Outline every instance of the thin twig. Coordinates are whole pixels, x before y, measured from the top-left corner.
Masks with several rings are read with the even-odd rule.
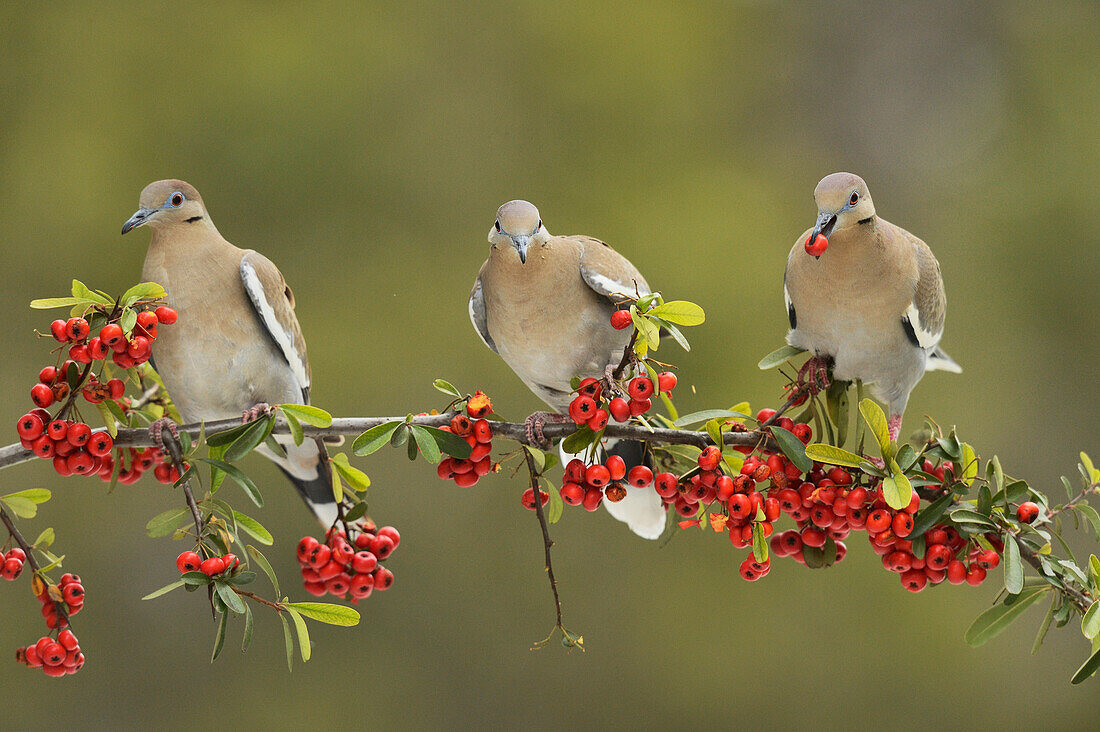
[[[230,585],[231,589],[240,596],[248,598],[256,602],[270,607],[281,613],[287,609],[282,603],[270,601],[264,598],[259,596],[252,592],[243,590],[237,587]]]
[[[31,567],[34,574],[40,573],[41,569],[33,555],[33,548],[25,539],[18,530],[11,518],[4,508],[0,505],[0,519],[8,530],[11,536],[25,553],[27,562]]]
[[[539,474],[530,451],[523,447],[524,454],[529,472],[536,514],[541,527],[544,542],[545,560],[545,567],[553,595],[556,612],[556,628],[563,628],[562,619],[562,610],[555,576],[553,570],[551,558],[551,550],[553,543],[549,534],[548,524],[540,497]]]
[[[1063,593],[1081,613],[1085,613],[1094,601],[1087,593],[1078,590],[1063,581],[1063,588],[1055,587],[1055,590]],[[1047,577],[1039,559],[1038,555],[1021,542],[1017,542],[1022,558],[1038,571],[1041,577]],[[1005,540],[1014,540],[1011,535],[1007,535]]]
[[[624,349],[623,355],[621,361],[612,373],[613,379],[620,379],[625,371],[626,367],[630,364],[638,334],[638,329],[633,329],[628,343]]]

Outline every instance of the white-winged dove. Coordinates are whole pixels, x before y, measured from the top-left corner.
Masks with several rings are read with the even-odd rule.
[[[609,324],[614,300],[651,292],[637,268],[603,242],[588,236],[553,236],[547,231],[534,204],[516,199],[501,206],[488,237],[492,249],[477,278],[468,303],[471,321],[484,343],[501,357],[533,392],[559,414],[565,414],[573,397],[571,383],[572,377],[603,377],[621,360],[630,332],[616,330]],[[664,530],[666,516],[662,503],[653,488],[641,489],[627,486],[627,497],[617,503],[603,502],[611,514],[644,538],[657,539]],[[640,464],[644,457],[641,443],[620,441],[607,445],[608,451],[623,457],[628,466]]]
[[[834,379],[861,380],[870,385],[873,394],[887,405],[890,437],[897,440],[909,394],[927,369],[961,372],[961,368],[938,346],[944,327],[946,299],[939,265],[927,244],[907,231],[878,217],[865,182],[856,175],[840,172],[824,177],[813,192],[818,209],[817,223],[798,238],[789,254],[784,281],[784,291],[791,329],[786,341],[813,353],[811,371],[831,361]]]
[[[163,180],[149,184],[141,193],[138,211],[123,225],[122,234],[147,224],[153,231],[142,274],[144,280],[160,283],[168,292],[168,301],[179,313],[178,323],[161,331],[155,345],[155,366],[185,422],[210,421],[257,413],[257,405],[309,402],[310,371],[305,344],[294,310],[294,296],[276,266],[256,251],[239,249],[224,239],[214,225],[196,188],[181,180]],[[283,457],[262,445],[256,449],[281,467],[321,522],[330,526],[337,516],[324,444],[310,438],[297,447],[287,434],[275,436],[287,455]]]

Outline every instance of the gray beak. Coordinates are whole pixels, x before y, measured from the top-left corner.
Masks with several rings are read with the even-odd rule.
[[[513,244],[520,258],[521,264],[525,264],[530,237],[525,235],[518,235],[511,237]]]
[[[835,214],[820,211],[815,226],[810,236],[810,241],[814,241],[819,234],[828,238],[836,223],[837,218]]]
[[[136,228],[146,224],[150,216],[156,212],[156,209],[138,209],[124,224],[121,231],[123,235]]]

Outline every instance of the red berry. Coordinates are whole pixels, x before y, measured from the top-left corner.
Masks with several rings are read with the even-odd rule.
[[[631,399],[628,403],[629,412],[631,416],[638,416],[647,413],[651,407],[651,401],[648,399],[639,400]]]
[[[163,305],[156,308],[154,312],[158,321],[163,324],[170,325],[176,322],[178,315],[175,309]]]
[[[40,418],[34,414],[29,413],[21,417],[17,424],[17,429],[20,439],[31,441],[36,439],[43,433],[45,426]]]
[[[742,561],[739,567],[739,572],[742,578],[748,581],[755,581],[766,575],[767,571],[762,571],[756,568],[761,565],[758,565],[751,556]]]
[[[678,382],[676,375],[673,372],[667,371],[658,374],[658,388],[660,392],[665,393],[671,392],[676,386]]]
[[[653,472],[649,467],[642,465],[632,467],[627,476],[627,482],[636,487],[641,488],[649,486],[653,481]]]
[[[87,452],[94,457],[101,457],[110,454],[113,447],[113,440],[108,432],[96,432],[91,435],[86,447]]]
[[[986,570],[980,566],[976,565],[972,565],[967,569],[965,581],[972,586],[979,586],[986,578]]]
[[[152,311],[143,311],[138,313],[136,319],[137,325],[147,330],[151,327],[155,327],[158,324],[159,320],[156,314]]]
[[[632,323],[632,318],[629,310],[617,310],[612,313],[610,320],[612,327],[617,330],[621,330],[629,327]]]
[[[53,337],[59,342],[65,342],[69,340],[66,327],[67,325],[66,321],[58,319],[52,322],[50,327]]]
[[[483,419],[478,419],[473,424],[472,433],[478,444],[490,444],[493,435],[491,423],[487,420]]]
[[[69,341],[77,342],[82,341],[88,336],[90,329],[88,322],[83,318],[70,318],[65,325],[65,333]]]
[[[223,559],[219,557],[211,557],[201,562],[199,570],[208,576],[213,576],[218,575],[225,571],[225,564]]]
[[[900,512],[894,516],[892,523],[892,528],[895,535],[900,538],[904,538],[911,533],[914,523],[912,515],[906,512]]]
[[[958,560],[951,560],[947,566],[947,578],[950,583],[954,585],[962,584],[967,578],[967,569],[965,564]]]
[[[627,470],[624,459],[620,456],[616,455],[610,455],[604,463],[609,472],[611,480],[622,480],[626,475]]]
[[[180,573],[190,572],[199,570],[202,564],[200,556],[195,551],[186,551],[179,554],[176,561],[176,566]]]
[[[609,411],[598,407],[587,422],[589,428],[594,432],[599,432],[605,428],[609,420]]]
[[[585,395],[590,397],[598,402],[602,393],[602,387],[598,379],[589,377],[581,380],[576,391],[580,395]]]
[[[590,486],[596,488],[602,488],[610,482],[611,478],[609,469],[603,465],[598,464],[588,467],[585,471],[584,480]]]
[[[890,512],[886,509],[876,509],[868,516],[866,524],[868,532],[877,533],[884,531],[891,526],[893,520]]]
[[[394,582],[394,577],[391,571],[384,567],[378,567],[373,574],[374,582],[374,589],[378,591],[384,591],[390,588]]]
[[[87,347],[88,354],[92,360],[104,360],[111,352],[111,348],[103,341],[101,337],[97,336],[89,340]]]
[[[91,474],[94,470],[95,458],[86,452],[78,451],[73,453],[66,458],[66,467],[71,474],[84,475]]]
[[[996,568],[1000,562],[1000,555],[994,550],[985,550],[980,553],[977,558],[977,563],[979,567],[987,570]]]
[[[588,511],[594,511],[599,507],[602,502],[603,496],[603,491],[598,488],[592,488],[586,491],[584,499],[582,503],[584,508]]]
[[[357,599],[364,599],[370,596],[373,592],[375,579],[373,575],[369,573],[361,573],[352,577],[348,586],[348,590],[352,596]]]
[[[140,362],[142,360],[148,357],[151,352],[151,342],[147,337],[138,335],[132,338],[129,343],[126,353],[130,358]]]
[[[579,505],[583,502],[585,495],[585,489],[577,483],[573,482],[564,482],[560,490],[560,494],[564,502],[570,505]]]
[[[625,422],[630,418],[631,412],[629,403],[624,399],[620,397],[615,397],[609,403],[608,408],[612,416],[616,422]]]
[[[731,495],[727,503],[727,509],[730,519],[746,520],[752,515],[751,501],[748,495],[740,493]]]
[[[569,415],[577,425],[587,422],[594,414],[597,408],[596,402],[591,397],[584,395],[578,395],[570,404],[568,410]]]
[[[379,560],[385,560],[397,546],[392,537],[382,534],[378,534],[371,542],[369,549]],[[545,500],[542,502],[545,504]]]
[[[111,348],[124,339],[124,331],[117,323],[111,323],[102,327],[99,333],[100,340]]]
[[[84,603],[84,587],[78,582],[73,582],[63,587],[62,595],[65,602],[70,605],[79,605]]]
[[[928,585],[928,578],[924,572],[920,570],[909,570],[901,574],[901,580],[904,587],[911,592],[920,592]]]
[[[632,400],[642,401],[649,398],[654,392],[654,387],[653,383],[648,376],[639,376],[634,378],[629,382],[627,391]]]
[[[1038,517],[1040,508],[1035,502],[1027,501],[1019,505],[1016,514],[1019,521],[1030,524]]]
[[[715,470],[721,462],[721,450],[717,447],[712,445],[703,449],[697,460],[699,466],[702,470],[711,471]]]
[[[828,240],[823,234],[819,234],[811,240],[809,236],[804,244],[805,251],[809,254],[815,257],[820,257],[826,250],[828,246]]]
[[[53,390],[49,386],[40,383],[31,388],[31,398],[33,403],[40,408],[46,408],[52,405],[55,399]]]
[[[110,397],[113,399],[118,399],[122,397],[125,392],[125,384],[121,379],[113,378],[106,383],[110,391]]]
[[[88,442],[92,435],[91,428],[87,424],[80,422],[76,422],[68,426],[65,438],[70,444],[79,447],[84,445]]]
[[[812,436],[812,428],[807,424],[803,423],[799,423],[794,425],[791,431],[804,444],[808,444]]]
[[[669,472],[660,472],[655,477],[655,486],[658,494],[665,498],[674,497],[677,493],[677,480],[675,475]]]
[[[388,536],[393,542],[395,550],[399,544],[401,539],[400,534],[397,529],[391,526],[384,526],[378,530],[376,535],[383,536]]]
[[[377,558],[372,552],[365,550],[357,551],[352,560],[351,565],[355,572],[362,574],[368,574],[374,571],[378,564]]]

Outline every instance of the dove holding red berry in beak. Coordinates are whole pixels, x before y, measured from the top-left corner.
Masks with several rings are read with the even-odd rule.
[[[960,367],[938,346],[944,329],[946,298],[939,264],[927,245],[909,232],[878,217],[865,180],[853,174],[840,172],[822,178],[813,194],[819,211],[815,225],[799,237],[789,254],[783,287],[790,325],[787,342],[813,354],[801,373],[816,374],[831,364],[833,378],[846,381],[858,379],[869,385],[874,395],[888,406],[890,438],[896,441],[909,394],[927,370],[961,371]]]

